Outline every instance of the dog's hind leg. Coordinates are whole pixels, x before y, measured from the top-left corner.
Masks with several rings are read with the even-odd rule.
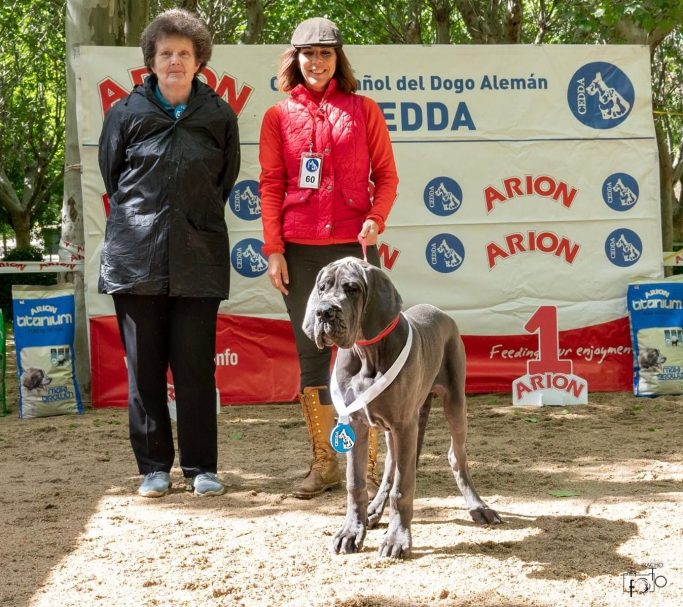
[[[389,498],[390,491],[394,481],[395,461],[393,450],[393,445],[390,434],[388,432],[384,434],[387,448],[382,479],[376,495],[368,507],[368,529],[374,529],[380,521]]]
[[[465,392],[465,355],[461,340],[457,338],[458,344],[448,348],[448,352],[452,353],[443,364],[448,365],[447,374],[450,380],[449,384],[441,395],[445,414],[451,434],[451,443],[448,454],[448,459],[456,482],[465,499],[467,507],[474,522],[486,524],[503,522],[499,515],[493,510],[487,506],[478,494],[471,479],[467,462],[466,448],[467,428],[467,410]]]
[[[434,394],[430,393],[425,400],[419,411],[418,432],[418,438],[416,462],[416,466],[419,465],[419,460],[422,448],[428,420],[433,402]]]

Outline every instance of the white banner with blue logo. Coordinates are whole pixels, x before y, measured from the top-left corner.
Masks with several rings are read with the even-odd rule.
[[[625,298],[627,286],[633,279],[663,276],[657,155],[651,104],[649,50],[644,46],[505,46],[345,46],[359,82],[359,91],[380,103],[390,131],[400,177],[399,196],[380,240],[380,258],[408,306],[422,301],[437,305],[457,319],[468,350],[468,388],[472,390],[507,390],[535,352],[522,327],[539,305],[557,306],[561,344],[580,375],[588,379],[592,390],[630,388],[632,363]],[[221,305],[222,314],[287,320],[283,302],[266,277],[267,259],[263,256],[258,189],[258,135],[264,111],[283,97],[274,87],[278,58],[284,46],[217,46],[203,77],[238,113],[242,152],[242,169],[225,211],[231,239],[231,299]],[[98,264],[107,206],[95,156],[104,112],[145,76],[139,49],[83,47],[80,54],[79,131],[83,156],[88,310],[92,317],[114,315],[110,298],[96,294]],[[254,352],[240,351],[244,371],[261,368],[265,347],[262,339]]]

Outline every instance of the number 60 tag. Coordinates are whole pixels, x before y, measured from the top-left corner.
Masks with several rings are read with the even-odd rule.
[[[322,155],[314,153],[304,153],[301,158],[301,162],[299,182],[299,188],[319,189],[320,185],[320,177],[322,170]]]

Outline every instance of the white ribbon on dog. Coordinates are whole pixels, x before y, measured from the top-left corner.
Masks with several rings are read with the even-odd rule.
[[[408,333],[405,345],[395,361],[385,374],[377,380],[348,406],[345,405],[336,377],[338,357],[336,360],[331,376],[330,387],[330,391],[334,407],[339,415],[339,423],[348,423],[349,414],[364,408],[369,423],[372,425],[367,408],[369,404],[387,388],[393,381],[404,366],[410,352],[413,336],[412,328],[409,322],[408,327]]]

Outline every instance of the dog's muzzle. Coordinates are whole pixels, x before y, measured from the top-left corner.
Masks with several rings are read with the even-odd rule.
[[[345,338],[347,334],[347,326],[341,306],[333,302],[327,301],[319,302],[319,304],[315,311],[315,328],[314,332],[316,345],[321,349],[334,344],[344,348],[344,346],[341,342],[345,342]]]

